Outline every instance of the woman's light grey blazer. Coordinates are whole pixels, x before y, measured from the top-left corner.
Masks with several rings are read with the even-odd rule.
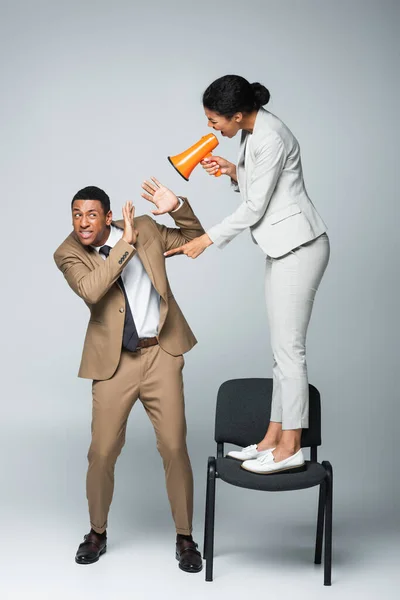
[[[269,257],[277,258],[289,252],[293,249],[322,235],[327,228],[307,194],[304,183],[298,141],[283,122],[264,108],[259,109],[252,134],[243,130],[237,167],[238,184],[234,191],[240,191],[243,201],[235,212],[207,231],[210,238],[218,247],[222,248],[244,229],[250,227],[253,239]]]

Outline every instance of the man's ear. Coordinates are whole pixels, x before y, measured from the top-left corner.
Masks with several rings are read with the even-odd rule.
[[[108,212],[106,216],[106,225],[109,226],[111,225],[112,219],[112,212],[111,210],[109,211]]]
[[[233,116],[233,117],[236,123],[240,124],[243,119],[243,113],[239,112]]]

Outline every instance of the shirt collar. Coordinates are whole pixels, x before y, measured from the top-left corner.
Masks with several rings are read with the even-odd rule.
[[[110,246],[112,249],[114,246],[119,240],[121,236],[122,232],[119,228],[113,225],[110,226],[110,231],[109,236],[105,243],[104,242],[103,247],[105,245]],[[99,253],[100,249],[102,246],[90,246]]]
[[[258,130],[258,128],[262,127],[262,124],[263,118],[267,111],[262,107],[261,106],[259,110],[258,110],[253,129],[253,136]]]

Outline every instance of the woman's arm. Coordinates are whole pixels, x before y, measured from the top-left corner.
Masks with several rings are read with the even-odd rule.
[[[248,198],[239,206],[235,212],[225,219],[218,225],[213,227],[201,236],[179,248],[166,252],[164,256],[171,256],[175,254],[184,254],[192,258],[196,258],[209,246],[215,243],[218,247],[222,248],[237,235],[242,231],[258,222],[262,217],[267,209],[270,200],[282,170],[286,158],[284,145],[280,137],[272,132],[255,151],[255,166],[248,187]]]
[[[280,175],[286,158],[284,145],[280,137],[272,132],[264,142],[255,152],[255,166],[248,183],[247,199],[240,204],[236,211],[226,218],[219,224],[207,231],[207,236],[221,249],[246,228],[254,225],[262,218],[266,211]]]

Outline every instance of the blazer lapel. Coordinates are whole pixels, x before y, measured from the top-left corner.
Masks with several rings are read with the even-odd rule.
[[[99,252],[92,248],[88,249],[88,252],[93,261],[100,265],[102,264],[104,259],[100,256]]]
[[[135,245],[137,252],[142,263],[154,287],[160,295],[162,295],[160,291],[155,284],[155,280],[150,261],[144,248],[138,237],[138,239]]]
[[[244,198],[247,196],[246,184],[245,169],[245,158],[246,148],[248,141],[249,134],[243,130],[242,134],[240,147],[238,160],[237,167],[237,174],[239,187],[240,191]]]
[[[246,143],[247,137],[247,132],[243,131],[242,130],[238,159],[238,166],[244,166],[245,152]]]
[[[238,180],[240,191],[245,199],[247,198],[246,177],[245,170],[246,166],[245,164],[246,156],[249,150],[248,145],[250,142],[251,138],[262,124],[264,116],[267,112],[264,108],[260,108],[258,112],[256,117],[252,134],[244,130],[242,131],[242,135],[237,166],[237,170]],[[247,171],[249,174],[249,169],[250,165],[247,165]]]

